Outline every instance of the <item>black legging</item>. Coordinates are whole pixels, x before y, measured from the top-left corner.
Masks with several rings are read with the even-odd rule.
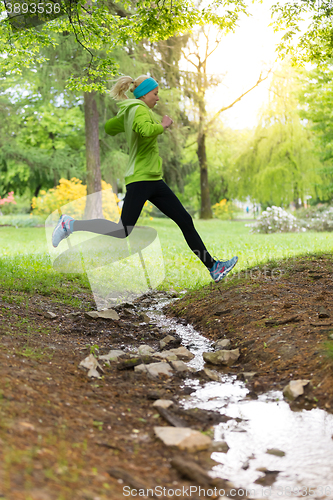
[[[148,200],[152,203],[163,213],[177,224],[181,230],[187,243],[191,249],[199,258],[208,269],[212,267],[215,261],[208,252],[204,244],[194,226],[192,218],[172,191],[162,179],[158,181],[141,181],[128,184],[120,221],[117,223],[103,219],[81,220],[75,220],[73,227],[73,231],[87,231],[99,234],[109,235],[118,238],[126,238],[131,232],[139,217],[145,202]]]

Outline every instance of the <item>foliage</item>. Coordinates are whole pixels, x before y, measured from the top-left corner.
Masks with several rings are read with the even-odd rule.
[[[11,204],[15,204],[16,206],[16,202],[14,198],[14,192],[12,191],[8,193],[6,197],[2,198],[0,196],[0,208],[1,206],[4,214],[8,213],[7,212],[6,209],[5,204],[7,204],[7,206]],[[0,215],[2,215],[1,208],[0,210]]]
[[[91,2],[87,11],[86,0],[78,0],[74,2],[66,2],[65,7],[66,15],[47,22],[41,27],[20,30],[12,28],[9,18],[2,22],[0,28],[0,51],[8,57],[1,58],[0,67],[3,73],[21,72],[22,68],[30,66],[35,62],[43,62],[46,58],[41,52],[42,47],[49,46],[56,48],[59,43],[56,36],[60,32],[75,39],[78,46],[84,47],[90,58],[80,71],[73,73],[68,80],[67,87],[77,91],[94,91],[103,92],[107,90],[105,83],[107,78],[117,73],[117,64],[112,55],[116,46],[125,46],[129,42],[137,43],[143,40],[155,41],[168,38],[176,34],[188,31],[197,24],[212,23],[227,31],[235,29],[239,14],[246,11],[246,6],[243,0],[224,0],[217,2],[213,1],[204,6],[187,0],[160,1],[142,0],[135,2],[124,1],[116,4],[109,0],[102,0],[98,2]],[[6,7],[2,4],[1,9],[3,14]]]
[[[212,206],[212,210],[215,218],[221,219],[222,220],[233,219],[235,208],[232,203],[232,202],[225,200],[227,199],[223,199],[219,202]]]
[[[303,222],[304,227],[309,230],[320,231],[333,231],[333,207],[329,207],[331,208],[318,212],[312,215]]]
[[[44,221],[42,217],[25,214],[17,214],[13,215],[3,215],[0,220],[0,225],[12,226],[17,228],[36,227],[40,226],[44,226]]]
[[[43,79],[37,71],[26,71],[22,77],[16,76],[0,80],[2,93],[0,97],[0,108],[2,112],[2,125],[0,135],[0,196],[9,191],[14,191],[16,195],[23,195],[29,190],[31,194],[37,196],[40,188],[46,189],[55,186],[61,177],[82,177],[84,170],[84,117],[81,109],[63,101],[61,96],[55,96],[54,92],[47,98],[40,93],[43,88]]]
[[[264,234],[279,232],[296,232],[300,230],[300,226],[299,222],[295,217],[284,210],[280,207],[273,206],[267,208],[267,210],[262,213],[254,224],[247,225],[252,228],[251,231],[257,233],[266,233]]]
[[[276,30],[286,31],[281,42],[277,47],[281,57],[288,57],[292,59],[293,64],[303,64],[308,61],[324,64],[331,59],[333,55],[332,32],[332,2],[323,0],[303,0],[299,1],[291,0],[281,2],[277,2],[272,8],[272,14],[275,18],[274,25]],[[304,19],[309,21],[304,26]]]
[[[57,187],[46,191],[41,191],[39,197],[34,197],[32,200],[33,215],[39,215],[48,216],[54,211],[60,209],[62,206],[77,200],[72,209],[71,214],[73,217],[82,218],[84,213],[86,201],[87,190],[86,186],[82,184],[82,181],[76,178],[72,178],[71,180],[61,179]],[[107,196],[102,195],[102,205],[104,217],[110,220],[119,220],[120,210],[117,204],[120,200],[113,192],[111,195]],[[104,181],[102,181],[102,190],[112,190],[112,186]]]

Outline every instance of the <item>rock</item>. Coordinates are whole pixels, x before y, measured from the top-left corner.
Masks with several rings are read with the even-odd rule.
[[[215,314],[213,315],[220,316],[227,314],[231,312],[231,308],[222,308],[217,310],[213,313]]]
[[[142,313],[141,315],[140,313],[139,320],[141,322],[149,323],[151,322],[151,318],[146,314]]]
[[[101,378],[100,373],[96,370],[98,369],[102,372],[104,372],[103,368],[100,366],[97,360],[93,355],[94,354],[90,354],[90,355],[80,362],[79,366],[83,366],[83,367],[88,369],[88,377],[90,377]]]
[[[120,350],[110,350],[108,354],[99,356],[98,360],[109,361],[117,361],[121,356],[125,356],[126,354],[126,353]]]
[[[160,344],[160,348],[162,349],[168,345],[170,343],[177,340],[176,339],[176,338],[170,335],[168,335],[162,339],[159,343]]]
[[[318,315],[319,318],[329,318],[330,316],[329,312],[323,307],[320,307]]]
[[[70,313],[66,316],[70,319],[75,320],[80,319],[78,318],[82,315],[81,314],[80,312],[74,312]]]
[[[147,345],[140,345],[138,349],[138,353],[141,355],[151,355],[155,353],[155,351],[151,346]]]
[[[44,317],[48,319],[55,319],[59,316],[58,315],[50,311],[48,311],[44,313]]]
[[[209,379],[215,381],[220,382],[221,380],[221,376],[216,372],[207,368],[208,367],[204,367],[203,370],[203,371]]]
[[[177,361],[178,359],[178,357],[173,353],[169,351],[165,351],[161,353],[154,353],[154,357],[164,359],[168,361]]]
[[[164,394],[164,391],[156,390],[151,390],[147,392],[147,399],[150,400],[155,400],[162,399]]]
[[[270,319],[264,322],[266,326],[270,326],[283,325],[289,323],[302,321],[301,320],[301,318],[297,315],[295,315],[285,319],[277,319],[279,318],[274,319]]]
[[[216,350],[220,350],[227,349],[230,345],[231,347],[231,343],[230,339],[225,339],[217,341],[214,345],[214,349]]]
[[[175,427],[165,426],[163,427],[154,427],[154,431],[156,435],[165,445],[170,446],[175,446],[181,450],[185,450],[189,452],[194,452],[208,449],[211,444],[211,439],[207,436],[198,431],[192,429],[187,427]]]
[[[184,372],[193,371],[182,361],[176,360],[178,361],[172,361],[170,362],[173,369],[177,372]]]
[[[109,310],[95,311],[85,312],[85,317],[89,319],[100,319],[98,318],[104,319],[119,320],[119,316],[117,312],[116,311],[112,309],[107,309]]]
[[[242,372],[237,375],[237,379],[242,380],[247,382],[248,381],[253,379],[257,374],[257,372]]]
[[[310,380],[297,380],[295,381],[291,381],[288,385],[284,387],[283,392],[284,397],[287,399],[294,400],[298,397],[304,394],[305,389],[309,390],[311,386],[311,384]]]
[[[266,452],[268,454],[270,454],[275,456],[282,457],[286,455],[287,454],[283,451],[278,449],[273,448],[271,449],[267,449]]]
[[[169,400],[161,399],[157,399],[153,404],[154,407],[161,407],[165,409],[168,408],[174,404],[173,401]]]
[[[195,357],[189,350],[182,346],[178,348],[171,349],[168,351],[174,353],[179,359],[185,361],[189,361]]]
[[[232,350],[219,350],[215,352],[207,352],[203,353],[203,358],[205,362],[217,365],[228,366],[234,364],[235,361],[237,361],[240,355],[239,348]]]
[[[153,376],[153,377],[157,377],[162,375],[164,376],[171,377],[173,373],[171,366],[166,362],[160,362],[156,363],[152,363],[148,365],[142,364],[139,365],[134,367],[135,372],[145,372]]]
[[[212,452],[218,452],[227,453],[229,449],[230,449],[228,444],[224,441],[216,441],[212,443],[211,448],[210,448]]]
[[[143,364],[148,364],[153,363],[156,361],[155,360],[152,356],[148,355],[143,355],[137,356],[130,354],[129,353],[129,357],[126,356],[127,359],[121,359],[117,365],[117,369],[120,370],[128,370],[133,368],[136,366]]]
[[[120,311],[126,316],[136,316],[136,314],[134,310],[126,309],[128,308],[124,308]]]

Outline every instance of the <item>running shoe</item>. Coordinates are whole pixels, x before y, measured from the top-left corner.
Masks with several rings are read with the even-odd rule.
[[[236,264],[238,260],[238,256],[233,256],[230,260],[224,261],[219,261],[218,259],[210,270],[210,274],[212,278],[216,283],[223,279],[232,269]]]
[[[64,215],[61,215],[52,235],[52,243],[55,248],[56,248],[63,239],[68,237],[72,232],[70,228],[70,222],[75,220],[73,218],[67,215],[63,214]]]

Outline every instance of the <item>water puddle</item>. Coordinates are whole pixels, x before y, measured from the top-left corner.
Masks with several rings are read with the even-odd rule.
[[[231,480],[236,487],[244,489],[244,495],[253,498],[269,498],[273,500],[284,498],[300,498],[306,496],[316,499],[333,498],[333,415],[319,409],[292,411],[279,390],[259,396],[257,400],[247,399],[248,390],[243,382],[237,380],[235,376],[221,375],[221,382],[209,382],[203,385],[196,380],[187,380],[185,384],[197,390],[181,402],[185,408],[198,408],[216,411],[233,418],[227,422],[215,426],[214,440],[227,442],[230,450],[226,453],[214,452],[211,457],[218,463],[213,468],[213,475]],[[183,325],[173,319],[166,318],[161,311],[167,300],[162,300],[147,309],[147,313],[157,325],[164,328],[167,335],[169,330],[176,332],[183,340],[182,344],[195,354],[195,358],[188,364],[199,371],[204,365],[201,352],[212,350],[211,342],[204,338],[190,325]],[[285,456],[278,456],[266,453],[270,448],[284,452]],[[275,472],[262,472],[260,468]],[[254,483],[259,479],[262,483]]]

